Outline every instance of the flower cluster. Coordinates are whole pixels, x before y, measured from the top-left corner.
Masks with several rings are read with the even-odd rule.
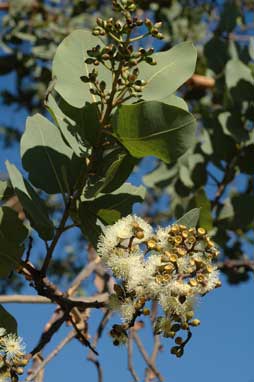
[[[28,360],[25,357],[25,346],[21,337],[19,337],[14,334],[8,334],[4,328],[0,328],[0,381],[8,381],[13,379],[18,380],[17,376],[23,374],[23,367],[27,364]]]
[[[115,294],[111,296],[110,302],[111,308],[119,311],[124,321],[122,333],[117,325],[117,330],[112,329],[111,334],[116,344],[120,343],[118,333],[120,332],[122,338],[127,328],[133,325],[136,318],[142,314],[149,315],[149,311],[145,306],[147,301],[158,301],[164,312],[164,317],[158,317],[154,329],[156,333],[161,333],[166,337],[174,338],[179,330],[186,330],[190,336],[190,326],[199,326],[199,320],[194,319],[194,310],[197,299],[220,285],[217,268],[213,265],[213,261],[218,255],[218,251],[206,232],[204,228],[189,228],[184,225],[175,224],[165,228],[159,227],[155,233],[151,226],[142,219],[136,216],[129,215],[111,226],[106,228],[98,243],[98,253],[106,264],[112,271],[115,277],[121,280],[121,285],[115,285]],[[176,337],[177,346],[172,348],[172,352],[178,356],[182,355],[184,342],[180,337]]]

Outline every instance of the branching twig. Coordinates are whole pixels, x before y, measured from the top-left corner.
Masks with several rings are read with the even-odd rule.
[[[133,332],[133,337],[142,356],[147,365],[153,372],[156,376],[160,382],[164,381],[162,376],[155,366],[151,361],[140,339],[137,333],[135,332]]]
[[[61,351],[63,347],[69,343],[76,335],[76,330],[72,330],[72,331],[68,333],[68,334],[45,359],[45,360],[41,362],[38,368],[26,378],[26,381],[32,381],[41,371],[57,354]]]
[[[134,368],[133,363],[133,329],[132,327],[129,331],[128,338],[128,369],[133,377],[134,379],[134,381],[138,382],[139,380],[139,378]]]

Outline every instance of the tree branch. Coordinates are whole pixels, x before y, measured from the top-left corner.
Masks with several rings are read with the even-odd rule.
[[[45,359],[45,360],[40,363],[39,367],[26,378],[26,381],[32,381],[44,368],[63,348],[66,345],[76,336],[76,331],[74,330],[68,333],[68,334],[56,347]]]
[[[133,331],[133,337],[142,356],[147,365],[153,372],[156,376],[160,382],[161,382],[164,380],[162,376],[155,366],[151,361],[140,339],[137,333]]]
[[[128,338],[128,370],[129,370],[131,374],[134,379],[134,381],[138,382],[139,380],[139,378],[134,368],[133,363],[133,329],[132,327],[129,331]]]

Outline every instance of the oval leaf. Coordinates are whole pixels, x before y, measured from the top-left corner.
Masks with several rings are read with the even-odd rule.
[[[19,200],[23,207],[30,221],[33,228],[38,231],[39,236],[44,240],[51,240],[53,236],[54,232],[54,228],[52,223],[48,217],[47,209],[42,201],[34,190],[28,182],[24,180],[21,174],[15,166],[11,164],[7,160],[6,164],[12,185],[17,195]]]
[[[191,42],[184,42],[165,52],[156,53],[153,57],[157,63],[156,65],[152,66],[144,62],[139,65],[140,74],[140,78],[147,81],[147,83],[142,94],[143,99],[148,100],[159,100],[172,94],[191,77],[195,69],[197,57],[197,50]]]
[[[37,114],[27,119],[26,128],[21,140],[21,154],[23,167],[29,172],[29,180],[37,187],[50,194],[70,192],[70,190],[75,183],[79,174],[81,166],[84,166],[84,161],[76,157],[72,149],[65,143],[59,130],[57,127],[40,114]]]
[[[196,122],[193,116],[184,110],[160,102],[154,101],[140,103],[133,105],[125,105],[119,108],[118,112],[116,112],[113,118],[113,128],[115,137],[121,142],[134,157],[140,158],[151,155],[155,156],[167,163],[175,160],[180,156],[185,153],[188,148],[194,143],[195,136]]]

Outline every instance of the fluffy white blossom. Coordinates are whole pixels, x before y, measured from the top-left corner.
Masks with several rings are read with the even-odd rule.
[[[98,253],[101,257],[106,259],[109,257],[119,244],[123,245],[128,246],[129,240],[133,237],[134,233],[135,226],[139,226],[143,233],[142,239],[138,239],[136,236],[133,241],[133,245],[137,244],[143,241],[148,240],[152,233],[152,227],[142,219],[134,215],[129,215],[121,219],[113,225],[105,228],[104,233],[100,238],[98,245]]]
[[[121,315],[125,322],[130,322],[137,311],[141,314],[146,302],[150,300],[159,302],[165,313],[168,321],[177,319],[183,322],[188,322],[192,317],[195,302],[199,296],[205,294],[220,285],[218,272],[212,264],[212,260],[218,255],[218,251],[203,228],[189,228],[183,225],[173,225],[165,228],[159,227],[155,233],[143,219],[130,215],[125,218],[121,219],[110,227],[106,228],[104,234],[99,238],[98,253],[106,264],[112,271],[115,276],[123,282],[121,288],[116,291],[115,299],[111,299],[111,306],[114,301],[114,309],[120,311]],[[147,315],[147,308],[143,313]]]
[[[1,352],[3,352],[8,360],[14,360],[15,358],[19,358],[23,356],[24,355],[25,347],[24,343],[22,338],[17,336],[14,334],[8,334],[1,338],[0,348],[1,346]]]

